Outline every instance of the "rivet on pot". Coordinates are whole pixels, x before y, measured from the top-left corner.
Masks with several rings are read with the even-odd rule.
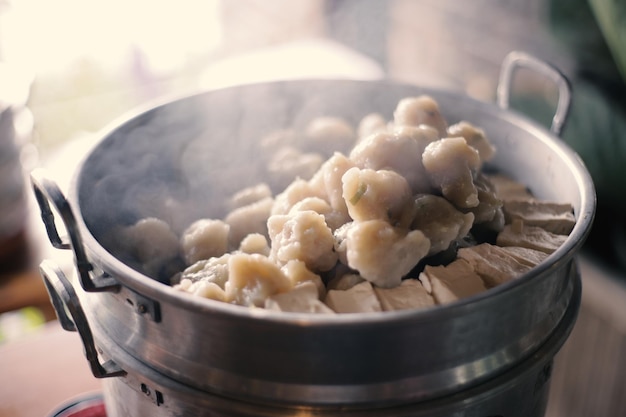
[[[142,393],[143,392],[147,397],[151,398],[154,403],[158,406],[160,406],[163,402],[163,396],[161,392],[157,390],[152,391],[145,383],[141,383],[140,388]]]
[[[147,297],[141,295],[133,291],[129,291],[125,297],[126,302],[132,307],[135,312],[143,316],[145,316],[157,323],[161,321],[161,315],[159,303]]]

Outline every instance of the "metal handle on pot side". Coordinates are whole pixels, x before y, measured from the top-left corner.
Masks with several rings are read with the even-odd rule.
[[[62,328],[68,331],[77,331],[83,343],[85,354],[93,374],[96,378],[102,378],[122,376],[126,375],[126,371],[122,369],[114,362],[110,360],[100,363],[93,336],[86,317],[76,293],[72,285],[58,266],[51,261],[45,260],[40,265],[40,272]]]
[[[559,92],[557,107],[554,115],[552,119],[552,124],[550,129],[555,135],[560,136],[568,116],[572,97],[571,86],[566,77],[557,69],[551,65],[530,55],[523,52],[515,51],[508,54],[503,61],[497,88],[497,105],[503,109],[508,109],[510,104],[510,98],[511,86],[514,72],[517,68],[522,67],[536,71],[545,76],[555,83]]]
[[[31,174],[31,179],[36,199],[41,211],[41,216],[51,243],[57,249],[72,249],[75,256],[75,263],[78,270],[80,283],[83,289],[88,292],[117,291],[120,285],[110,276],[105,273],[98,275],[92,274],[94,268],[87,258],[80,234],[72,208],[57,184],[52,180],[48,178],[43,169],[36,169]],[[51,209],[50,202],[54,206],[62,219],[68,234],[69,239],[60,237],[55,222],[55,215]]]

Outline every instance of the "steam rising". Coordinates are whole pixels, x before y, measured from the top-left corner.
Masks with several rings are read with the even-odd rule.
[[[262,138],[280,129],[303,131],[308,122],[319,116],[341,116],[355,127],[364,115],[376,110],[389,118],[399,98],[408,94],[407,89],[390,84],[386,94],[380,95],[381,85],[364,82],[290,81],[235,87],[198,94],[150,110],[128,121],[104,138],[87,159],[79,176],[79,201],[81,212],[90,231],[107,250],[132,267],[140,267],[125,250],[117,231],[147,217],[155,217],[168,223],[174,232],[180,235],[188,225],[200,218],[222,218],[229,212],[229,198],[242,189],[264,181],[271,185],[274,194],[282,190],[283,184],[272,183],[266,169],[271,154],[263,153]],[[347,151],[341,147],[326,151]]]

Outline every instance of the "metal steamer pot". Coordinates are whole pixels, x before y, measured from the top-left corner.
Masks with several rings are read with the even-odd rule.
[[[572,297],[563,317],[548,339],[532,354],[511,368],[489,380],[467,389],[434,399],[389,407],[352,408],[348,407],[323,408],[306,406],[288,407],[272,404],[251,403],[208,393],[181,383],[158,372],[127,353],[119,345],[107,338],[97,322],[93,322],[93,330],[98,335],[100,355],[107,358],[112,357],[124,370],[120,377],[104,379],[103,385],[107,416],[112,417],[147,416],[159,417],[180,416],[221,417],[293,417],[302,416],[335,417],[446,417],[539,417],[545,416],[550,388],[550,381],[554,356],[568,337],[574,325],[581,301],[581,282],[577,268],[571,267],[570,278],[574,284]],[[86,329],[87,318],[82,310],[76,291],[66,276],[48,261],[41,265],[45,281],[59,306],[64,303],[71,312],[72,318],[64,314],[60,315],[61,323],[69,329],[74,328],[74,322],[79,323],[78,328]]]
[[[453,397],[467,406],[469,393],[483,399],[492,398],[489,382],[536,384],[538,367],[546,366],[569,332],[578,308],[580,278],[575,257],[590,229],[595,209],[595,193],[589,174],[576,154],[557,137],[566,116],[570,98],[568,82],[554,68],[523,53],[511,53],[504,62],[497,105],[480,102],[459,94],[389,81],[299,80],[237,86],[187,96],[151,107],[113,125],[80,164],[66,198],[55,182],[40,170],[31,175],[34,189],[52,245],[73,251],[78,272],[72,283],[48,260],[40,268],[62,323],[68,330],[79,330],[93,375],[106,379],[110,391],[133,399],[137,394],[165,415],[177,415],[183,404],[217,404],[227,399],[294,410],[303,407],[320,413],[355,408],[378,408],[430,402]],[[318,115],[341,116],[355,123],[373,110],[389,117],[400,98],[421,94],[433,96],[448,122],[466,120],[484,129],[498,152],[489,167],[524,182],[538,198],[572,203],[577,222],[566,242],[543,263],[517,279],[470,298],[428,310],[338,315],[333,317],[283,313],[247,308],[189,296],[145,275],[138,266],[117,253],[117,246],[106,238],[109,230],[151,215],[168,219],[174,228],[187,226],[193,219],[218,213],[225,196],[261,179],[263,164],[256,143],[264,134],[282,127],[299,127]],[[513,71],[523,65],[553,78],[560,90],[560,99],[551,132],[507,109]],[[55,221],[60,216],[69,237],[60,238]],[[116,403],[115,393],[106,397]]]

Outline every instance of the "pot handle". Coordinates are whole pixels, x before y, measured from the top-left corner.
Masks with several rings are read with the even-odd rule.
[[[557,107],[555,111],[550,129],[555,135],[560,136],[568,116],[571,102],[571,85],[567,78],[555,67],[526,53],[518,51],[513,51],[507,55],[503,61],[497,88],[497,105],[503,109],[508,109],[510,104],[510,98],[511,86],[514,72],[517,68],[522,67],[533,70],[545,76],[555,83],[559,92]]]
[[[40,271],[52,303],[62,328],[68,331],[78,331],[83,344],[86,357],[89,363],[93,375],[97,378],[117,377],[126,375],[126,371],[120,368],[114,361],[109,360],[101,364],[98,357],[98,351],[95,345],[94,339],[86,317],[76,293],[72,285],[58,266],[50,260],[44,260],[40,265]]]
[[[93,265],[88,261],[78,226],[71,207],[58,185],[48,177],[43,169],[39,168],[31,172],[31,181],[44,224],[50,241],[55,248],[62,249],[72,249],[75,256],[75,263],[78,270],[80,282],[83,289],[88,292],[117,291],[120,285],[109,275],[104,272],[98,275],[93,274]],[[55,207],[65,226],[69,237],[60,237],[55,222],[55,215],[51,209],[50,202]]]

